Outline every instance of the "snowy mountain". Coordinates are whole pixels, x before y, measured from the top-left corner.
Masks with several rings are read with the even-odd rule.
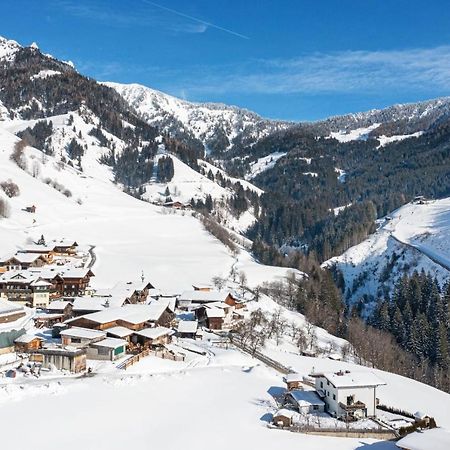
[[[428,272],[442,284],[450,278],[450,247],[449,243],[450,227],[450,197],[440,200],[412,202],[400,208],[390,215],[380,220],[378,230],[361,243],[351,248],[340,256],[331,259],[323,264],[327,267],[334,266],[342,272],[345,282],[346,298],[351,304],[363,299],[369,307],[366,312],[370,312],[372,303],[384,297],[386,293],[391,292],[394,284],[406,273],[411,275],[415,270]]]
[[[270,134],[288,128],[292,123],[264,119],[252,112],[247,110],[222,104],[206,103],[195,103],[184,101],[156,90],[137,84],[104,83],[115,90],[149,123],[181,139],[196,140],[203,144],[207,153],[213,152],[218,155],[231,149],[235,146],[248,146]]]

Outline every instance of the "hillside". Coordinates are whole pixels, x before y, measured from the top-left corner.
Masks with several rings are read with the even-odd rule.
[[[360,244],[349,249],[342,255],[331,259],[323,264],[328,267],[335,266],[344,274],[346,298],[353,303],[366,296],[365,302],[371,302],[391,291],[394,284],[405,273],[412,274],[415,270],[429,272],[442,284],[448,280],[450,275],[449,247],[448,240],[450,223],[449,210],[450,200],[446,198],[441,200],[427,201],[423,204],[412,202],[400,208],[387,217],[381,220],[377,231]]]
[[[214,153],[217,157],[233,148],[251,145],[274,132],[288,128],[292,123],[267,120],[248,110],[222,104],[188,102],[144,86],[135,84],[104,83],[108,86],[116,90],[127,102],[133,108],[151,125],[159,128],[182,140],[195,142],[199,145],[204,146],[206,153]]]

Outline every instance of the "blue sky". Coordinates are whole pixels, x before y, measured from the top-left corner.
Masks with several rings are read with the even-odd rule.
[[[215,101],[234,104],[253,110],[264,116],[292,120],[314,120],[332,115],[383,107],[400,102],[410,102],[450,94],[450,7],[447,0],[228,0],[156,0],[5,0],[1,5],[0,34],[24,45],[37,42],[42,51],[63,59],[73,61],[80,72],[101,80],[140,83],[192,101]]]

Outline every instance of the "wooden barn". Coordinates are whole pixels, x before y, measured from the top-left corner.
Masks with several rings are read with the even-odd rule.
[[[82,328],[73,327],[61,331],[60,334],[63,347],[64,346],[70,346],[78,348],[82,348],[99,341],[106,337],[106,333],[102,331]]]
[[[155,349],[171,342],[172,340],[173,331],[171,329],[164,327],[155,327],[153,328],[147,328],[133,333],[131,340],[134,345],[144,349],[149,348]]]
[[[286,384],[288,390],[301,389],[303,388],[303,376],[297,373],[288,373],[283,379],[283,380]]]
[[[177,331],[177,335],[178,337],[194,339],[196,338],[198,329],[198,321],[196,320],[180,320],[178,324]]]
[[[45,340],[39,336],[27,334],[23,334],[23,335],[15,339],[14,343],[15,345],[15,351],[19,353],[30,353],[36,351],[42,347],[42,342]]]
[[[279,427],[284,428],[292,426],[295,418],[298,414],[296,411],[291,410],[282,408],[275,413],[272,420],[273,424]]]
[[[59,370],[66,370],[73,373],[78,373],[86,370],[86,349],[68,347],[68,348],[55,347],[53,348],[46,348],[40,349],[31,355],[30,361],[41,362],[43,368],[50,369],[54,367]]]

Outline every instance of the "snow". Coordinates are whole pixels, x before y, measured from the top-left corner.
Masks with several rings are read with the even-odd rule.
[[[60,331],[61,336],[65,336],[78,338],[91,339],[95,339],[99,338],[106,337],[106,332],[102,331],[88,329],[84,328],[73,327],[68,329]]]
[[[251,163],[250,164],[251,168],[249,174],[247,174],[246,179],[251,179],[255,177],[259,174],[269,169],[273,168],[278,160],[287,154],[287,152],[274,152]]]
[[[122,84],[109,82],[104,84],[114,89],[136,110],[142,115],[147,122],[166,131],[171,131],[175,127],[200,140],[205,144],[206,149],[208,153],[208,141],[214,139],[218,128],[224,131],[229,142],[228,149],[232,148],[232,143],[235,138],[242,135],[254,142],[259,139],[266,136],[273,131],[284,129],[291,125],[290,123],[265,120],[247,110],[221,104],[188,102],[147,87],[137,84]]]
[[[31,75],[31,80],[38,79],[43,79],[61,74],[61,72],[53,70],[42,70],[36,74],[32,76]]]
[[[448,431],[441,428],[434,428],[434,429],[416,432],[408,435],[397,442],[397,447],[412,450],[427,450],[431,449],[436,450],[448,450],[450,447],[450,434]]]
[[[164,183],[158,183],[154,182],[145,186],[146,191],[143,198],[151,202],[164,203],[166,196],[165,194],[166,188],[169,188],[170,196],[173,201],[179,201],[183,203],[189,203],[192,198],[204,200],[208,194],[215,200],[218,200],[230,197],[231,191],[223,188],[213,181],[202,175],[194,170],[174,155],[166,156],[172,159],[174,167],[174,175],[170,182]],[[159,159],[164,155],[157,155],[155,159],[155,165]]]
[[[16,41],[12,40],[8,40],[0,36],[0,61],[12,61],[14,58],[15,53],[22,48]]]
[[[368,136],[369,136],[370,132],[379,127],[380,123],[376,123],[368,127],[363,127],[351,130],[342,130],[338,132],[331,132],[328,138],[330,139],[332,138],[344,143],[347,142],[361,140],[367,140]]]
[[[377,137],[379,144],[378,148],[383,147],[388,144],[395,142],[401,141],[407,139],[420,137],[424,133],[421,131],[410,134],[388,136],[382,135]]]
[[[448,279],[450,264],[450,247],[447,237],[450,232],[450,198],[432,201],[421,204],[410,203],[393,212],[389,217],[382,220],[378,230],[361,243],[351,248],[341,255],[330,259],[323,265],[336,265],[343,273],[347,289],[351,289],[353,284],[360,279],[364,280],[353,293],[351,299],[359,299],[363,294],[376,295],[381,285],[380,278],[389,261],[397,254],[398,262],[389,272],[389,278],[386,282],[388,286],[392,286],[398,278],[406,272],[410,274],[415,270],[429,272],[442,283]]]
[[[327,372],[323,373],[324,377],[331,382],[333,386],[342,388],[347,387],[369,387],[378,386],[386,384],[386,383],[372,372],[364,371],[350,371],[346,372]]]

